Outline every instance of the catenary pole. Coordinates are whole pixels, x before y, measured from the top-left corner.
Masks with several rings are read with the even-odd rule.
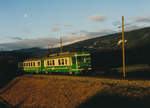
[[[125,78],[126,77],[125,66],[125,46],[124,33],[124,16],[122,16],[122,47],[123,61],[123,77]]]
[[[62,53],[62,37],[60,37],[60,53]]]

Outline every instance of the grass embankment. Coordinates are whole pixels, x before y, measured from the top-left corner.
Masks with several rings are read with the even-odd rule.
[[[14,81],[13,86],[11,84],[1,90],[0,91],[1,92],[0,96],[10,104],[13,106],[24,108],[28,107],[49,108],[81,108],[110,107],[127,108],[140,107],[146,107],[150,106],[150,81],[132,81],[115,79],[99,78],[80,77],[66,76],[58,76],[52,75],[54,76],[38,75],[31,76],[27,75],[29,76],[24,76],[18,77],[13,80],[20,80],[18,81]]]
[[[147,64],[138,64],[136,65],[132,65],[126,66],[126,72],[133,72],[142,71],[140,72],[145,71],[150,71],[150,66]],[[113,70],[115,70],[119,72],[122,72],[122,67],[117,67],[119,68],[113,68]]]
[[[137,78],[146,79],[150,79],[150,65],[146,64],[136,64],[134,65],[126,65],[126,76],[129,78]],[[115,73],[112,75],[116,76],[115,75],[117,76],[117,74],[116,74],[117,72],[119,76],[120,73],[121,75],[123,70],[122,67],[118,67],[116,68],[112,68],[112,73]]]

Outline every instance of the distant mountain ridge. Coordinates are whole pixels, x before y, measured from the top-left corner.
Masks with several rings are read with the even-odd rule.
[[[122,40],[122,33],[117,33],[113,34],[105,36],[94,38],[78,42],[72,44],[64,47],[67,49],[67,48],[72,49],[70,48],[74,49],[75,48],[80,49],[84,49],[86,48],[88,50],[92,49],[95,50],[109,50],[113,49],[114,50],[119,49],[121,48],[121,44],[119,45],[116,44],[121,40]],[[140,46],[149,45],[150,43],[150,27],[146,27],[148,28],[144,28],[136,30],[125,32],[125,40],[127,40],[126,47],[129,48],[142,47]]]
[[[71,44],[64,46],[63,47],[63,51],[88,51],[93,52],[109,50],[120,50],[122,46],[117,44],[121,39],[122,41],[122,33],[116,33],[114,34],[108,35],[94,38],[81,41]],[[126,32],[125,33],[125,40],[127,40],[126,47],[128,49],[145,47],[149,47],[150,45],[150,27],[146,27],[148,28],[137,29],[139,30],[134,30]],[[32,48],[28,48],[28,49],[15,50],[11,52],[20,53],[31,53],[29,54],[36,53],[41,53],[45,55],[47,54],[45,53],[54,53],[59,52],[59,48],[54,48],[47,50],[49,49],[44,49],[36,47]]]

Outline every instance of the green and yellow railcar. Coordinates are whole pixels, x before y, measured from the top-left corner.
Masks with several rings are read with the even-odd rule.
[[[44,74],[52,73],[56,73],[73,74],[83,74],[90,71],[91,69],[91,61],[90,54],[87,52],[65,52],[67,53],[62,53],[49,55],[49,57],[43,58],[42,59],[38,59],[24,60],[23,62],[19,62],[18,67],[19,65],[19,69],[21,69],[25,72],[32,73],[46,73]]]

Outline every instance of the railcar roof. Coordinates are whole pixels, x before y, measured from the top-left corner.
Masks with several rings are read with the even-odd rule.
[[[37,61],[42,59],[46,59],[53,58],[51,59],[59,58],[72,56],[77,55],[90,55],[90,53],[86,52],[63,52],[65,53],[60,53],[52,54],[47,57],[39,58],[28,59],[24,60],[24,62],[31,61]]]
[[[49,55],[50,56],[45,58],[50,58],[48,57],[53,58],[57,58],[66,57],[78,55],[91,55],[87,52],[64,52],[66,53],[61,53]]]

